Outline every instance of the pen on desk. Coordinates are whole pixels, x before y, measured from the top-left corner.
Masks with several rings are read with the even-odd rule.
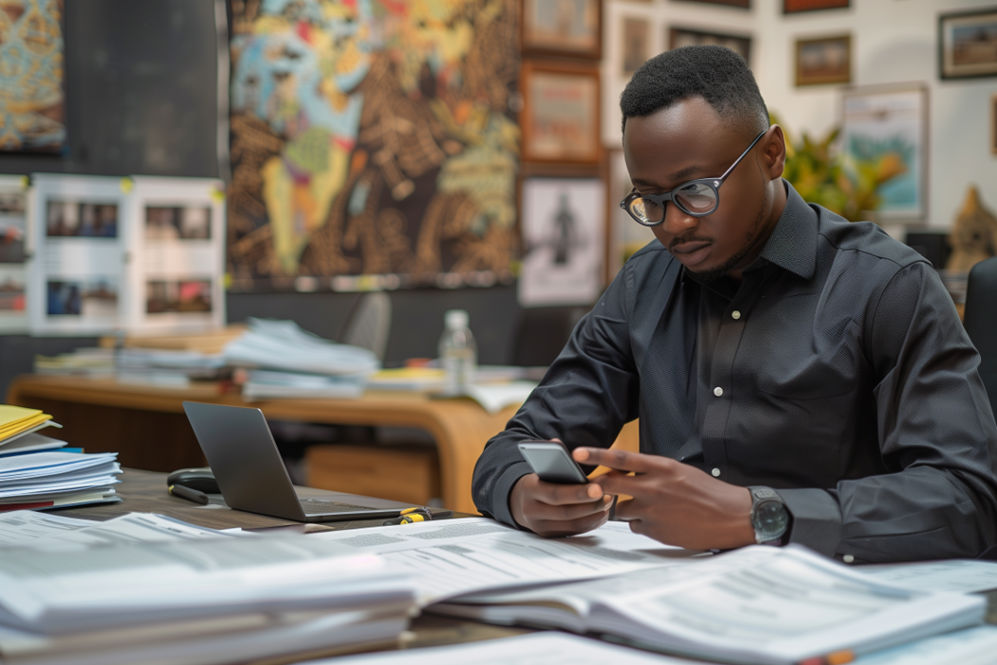
[[[835,651],[823,656],[819,656],[799,661],[798,665],[844,665],[855,660],[856,655],[851,649],[844,649]]]
[[[168,490],[170,494],[183,498],[196,503],[205,505],[209,503],[209,497],[204,492],[182,485],[178,485],[174,484],[169,486]]]
[[[439,510],[435,512],[428,508],[424,507],[409,507],[399,511],[399,516],[385,521],[381,524],[385,525],[406,524],[430,520],[441,517],[447,517],[453,513],[449,510]]]

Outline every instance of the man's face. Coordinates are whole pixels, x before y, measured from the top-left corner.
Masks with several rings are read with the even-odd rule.
[[[770,148],[772,141],[782,141],[778,130],[770,130],[744,157],[719,188],[719,205],[715,211],[704,217],[689,216],[670,201],[666,205],[664,222],[651,228],[655,236],[687,269],[706,278],[728,273],[737,275],[757,257],[781,213],[775,194],[783,163]],[[706,101],[698,97],[685,100],[647,116],[628,118],[623,139],[624,154],[631,180],[637,192],[643,195],[664,194],[694,179],[721,177],[755,137],[743,126],[734,126],[723,120]]]

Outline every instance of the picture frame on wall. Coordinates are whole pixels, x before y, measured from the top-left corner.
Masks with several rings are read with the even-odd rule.
[[[603,288],[603,258],[605,254],[604,183],[600,177],[568,177],[534,176],[523,180],[521,193],[522,209],[521,228],[524,253],[518,287],[519,304],[525,306],[590,305],[595,302]]]
[[[751,0],[683,0],[681,1],[708,4],[721,5],[745,9],[751,9]]]
[[[881,203],[874,215],[876,221],[891,222],[917,222],[926,219],[927,204],[928,96],[927,87],[920,83],[856,87],[845,91],[842,96],[841,150],[847,162],[876,163],[887,172],[897,173],[877,188]]]
[[[850,0],[783,0],[783,14],[789,14],[830,9],[847,8],[850,6]]]
[[[708,31],[677,26],[669,28],[667,41],[669,49],[692,45],[718,45],[727,47],[735,51],[750,64],[751,44],[751,37],[746,35]]]
[[[618,26],[622,48],[619,65],[617,72],[622,79],[628,80],[639,67],[651,57],[651,36],[650,23],[645,16],[631,15],[625,15],[620,17]]]
[[[525,54],[560,55],[597,59],[602,56],[602,1],[596,0],[521,0],[521,33],[522,49]]]
[[[521,73],[521,88],[523,95],[523,106],[520,116],[522,135],[522,161],[573,164],[598,164],[601,154],[600,129],[600,89],[599,72],[596,66],[583,66],[565,63],[528,62],[523,63]]]
[[[846,84],[851,82],[851,36],[847,34],[840,35],[797,39],[795,45],[795,85],[800,86],[833,84]]]
[[[984,10],[940,14],[938,18],[938,50],[939,76],[943,79],[954,79],[993,76],[997,75],[997,7]]]

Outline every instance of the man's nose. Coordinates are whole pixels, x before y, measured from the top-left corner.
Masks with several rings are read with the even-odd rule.
[[[682,210],[673,202],[669,202],[666,206],[664,219],[661,225],[663,231],[668,234],[674,236],[679,236],[698,224],[699,218],[690,215]]]

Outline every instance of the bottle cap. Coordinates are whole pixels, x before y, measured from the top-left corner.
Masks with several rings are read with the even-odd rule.
[[[453,309],[455,310],[447,310],[445,313],[445,324],[448,329],[464,328],[468,326],[469,318],[466,310]]]

